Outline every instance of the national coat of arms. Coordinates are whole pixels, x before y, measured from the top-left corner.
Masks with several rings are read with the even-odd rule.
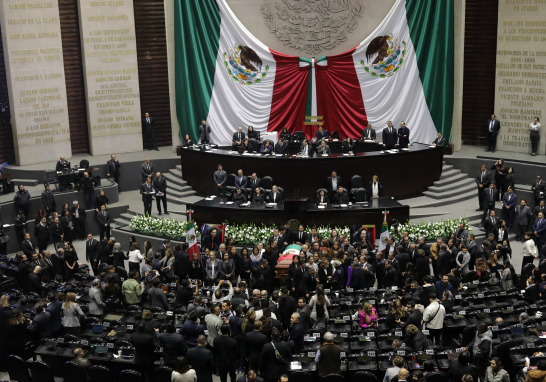
[[[234,48],[226,52],[223,53],[223,62],[228,74],[230,78],[242,85],[253,85],[259,83],[266,77],[270,67],[267,64],[262,72],[262,66],[263,64],[261,59],[254,50],[247,46],[235,44]]]
[[[404,62],[404,59],[406,55],[406,43],[394,38],[392,34],[384,36],[377,36],[371,41],[366,50],[366,63],[363,59],[360,62],[366,72],[374,77],[385,78],[393,76],[397,72],[399,71]]]

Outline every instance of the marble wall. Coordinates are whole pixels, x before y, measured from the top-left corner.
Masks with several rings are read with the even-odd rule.
[[[24,165],[56,160],[62,155],[70,159],[71,152],[62,46],[60,28],[58,0],[35,1],[25,0],[0,0],[0,19],[9,92],[11,119],[17,164]]]
[[[104,1],[78,0],[85,85],[87,104],[90,149],[92,155],[142,151],[141,115],[134,13],[132,0],[108,0]]]
[[[511,1],[507,0],[499,2],[497,46],[495,104],[495,113],[501,124],[501,129],[498,137],[497,150],[525,153],[531,153],[530,133],[528,127],[535,117],[542,119],[542,114],[546,109],[546,2],[539,0],[531,2]],[[545,154],[546,142],[546,126],[542,120],[541,138],[538,153]]]

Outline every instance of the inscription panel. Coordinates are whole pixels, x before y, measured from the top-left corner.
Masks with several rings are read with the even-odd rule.
[[[501,130],[498,137],[497,149],[507,151],[531,153],[531,146],[529,126],[533,121],[535,117],[539,117],[541,126],[539,149],[537,153],[544,154],[546,145],[546,122],[543,118],[546,102],[546,0],[500,0],[499,5],[499,16],[497,42],[495,105],[495,113],[501,122]]]
[[[71,152],[63,58],[58,5],[58,0],[33,1],[15,0],[2,0],[0,4],[0,18],[10,101],[12,127],[16,160],[18,164],[25,165],[57,160],[59,156],[71,157]]]
[[[141,117],[137,56],[133,4],[132,0],[117,0],[101,1],[79,0],[80,26],[82,42],[82,50],[87,103],[90,147],[92,155],[142,151]]]

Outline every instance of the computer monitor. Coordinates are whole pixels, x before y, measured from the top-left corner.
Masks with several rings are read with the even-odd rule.
[[[513,336],[514,335],[522,335],[523,333],[524,332],[522,327],[511,327],[510,330]]]
[[[43,344],[48,348],[55,348],[57,345],[57,341],[49,340],[48,340]]]
[[[121,348],[122,354],[120,355],[124,358],[130,358],[134,357],[135,349],[133,348],[123,348],[122,350]]]
[[[97,345],[95,349],[95,353],[98,354],[106,354],[108,350],[107,346],[99,345]]]

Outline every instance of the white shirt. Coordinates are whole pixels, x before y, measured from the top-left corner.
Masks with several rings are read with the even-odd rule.
[[[129,252],[129,262],[138,263],[141,261],[139,260],[143,260],[143,256],[141,254],[139,250],[134,250]]]
[[[501,244],[502,242],[503,241],[505,232],[504,229],[500,228],[499,227],[498,234],[498,240]]]
[[[372,182],[372,195],[373,197],[377,197],[379,196],[378,193],[378,183],[374,182]]]
[[[489,131],[492,132],[493,130],[493,126],[494,120],[491,120],[490,122]]]
[[[523,256],[533,256],[533,257],[537,255],[538,251],[533,239],[528,239],[530,240],[525,241],[523,245]]]
[[[332,178],[332,188],[333,190],[337,190],[337,176],[336,178]]]
[[[423,317],[423,322],[427,322],[429,320],[434,316],[434,318],[426,325],[426,329],[442,329],[445,315],[445,307],[436,301],[432,303],[425,309]],[[423,330],[425,327],[423,325]]]

